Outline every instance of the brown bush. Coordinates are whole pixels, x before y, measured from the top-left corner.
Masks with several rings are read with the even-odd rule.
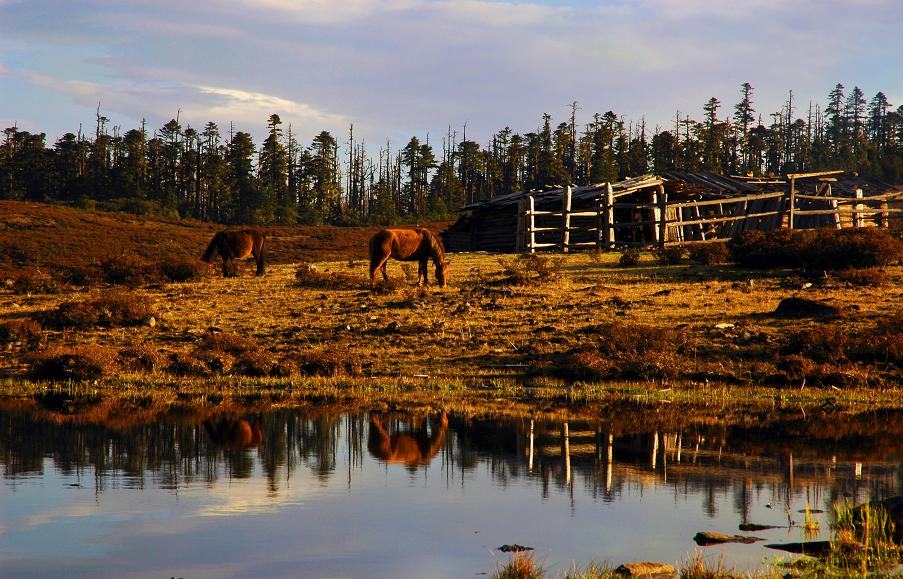
[[[6,322],[0,323],[0,343],[16,345],[25,350],[32,350],[38,348],[45,342],[46,338],[41,325],[37,321],[26,318],[19,320],[11,320]]]
[[[66,302],[59,305],[56,310],[52,311],[46,315],[46,320],[50,323],[60,327],[66,327],[85,328],[93,326],[135,326],[146,322],[152,314],[152,309],[147,299],[131,292],[125,291],[112,291],[96,299],[79,302]]]
[[[12,291],[17,294],[29,294],[58,293],[62,290],[62,285],[59,279],[50,274],[39,269],[35,269],[18,276],[14,278],[11,287]]]
[[[193,356],[187,355],[180,353],[173,353],[170,357],[170,362],[166,368],[167,373],[183,377],[207,377],[211,375],[211,371],[204,362]]]
[[[499,258],[498,263],[502,266],[504,279],[508,283],[519,285],[525,285],[557,278],[560,274],[563,260],[546,255],[534,254],[522,254],[512,258]]]
[[[363,286],[363,281],[360,277],[344,272],[334,272],[322,271],[315,266],[310,264],[300,264],[296,270],[295,277],[297,284],[302,287],[326,289],[359,289]]]
[[[32,357],[31,377],[39,380],[62,381],[80,381],[97,380],[115,373],[114,355],[107,349],[96,346],[83,346],[79,347],[64,347]]]
[[[836,363],[846,360],[847,333],[837,326],[820,326],[820,327],[791,333],[781,351],[785,355],[798,355],[806,357],[818,363]]]
[[[661,247],[656,249],[655,252],[656,258],[661,265],[674,265],[680,263],[686,252],[685,248],[677,246],[670,247]]]
[[[903,308],[878,322],[873,329],[853,339],[848,345],[848,351],[850,358],[867,363],[889,363],[903,368]]]
[[[185,257],[157,262],[156,269],[163,281],[174,283],[180,283],[198,281],[210,276],[211,270],[208,265],[196,259]]]
[[[786,384],[798,384],[812,374],[816,366],[814,362],[807,357],[797,354],[791,354],[779,357],[775,363],[775,366],[780,373],[777,377],[779,382]]]
[[[689,256],[692,261],[707,266],[723,264],[727,261],[730,252],[726,243],[714,243],[695,246],[690,251]]]
[[[232,367],[231,372],[239,375],[255,377],[264,377],[279,373],[274,371],[278,364],[271,353],[260,351],[253,351],[244,354],[238,358]]]
[[[247,337],[231,332],[208,331],[201,338],[196,347],[196,351],[203,352],[226,352],[233,355],[239,355],[259,349],[259,345],[253,338]]]
[[[640,250],[635,248],[626,248],[621,254],[619,261],[620,266],[631,267],[638,265],[642,255]]]
[[[150,348],[143,346],[135,346],[120,350],[117,357],[117,361],[122,368],[128,371],[140,373],[153,373],[160,369],[162,362],[160,354]]]
[[[635,379],[646,380],[679,378],[686,369],[686,356],[693,345],[687,332],[651,326],[613,322],[594,327],[593,332],[597,337],[594,345],[582,347],[561,356],[551,366],[552,373],[563,378],[595,381],[603,379]]]
[[[335,348],[312,350],[297,354],[292,358],[300,373],[311,376],[359,376],[362,371],[362,363],[356,355],[347,349]]]
[[[903,256],[903,243],[884,230],[875,228],[849,228],[851,229],[783,230],[764,232],[755,230],[746,232],[729,242],[731,260],[745,267],[759,269],[782,267],[833,270],[855,268],[881,267],[899,261]]]
[[[101,262],[100,267],[105,282],[112,285],[124,285],[130,287],[136,287],[159,280],[154,270],[154,266],[146,260],[137,256],[129,254],[122,254],[114,257],[108,258]]]
[[[881,287],[885,285],[889,282],[889,276],[885,270],[881,269],[860,269],[850,268],[839,271],[834,274],[838,280],[852,286],[863,287]]]

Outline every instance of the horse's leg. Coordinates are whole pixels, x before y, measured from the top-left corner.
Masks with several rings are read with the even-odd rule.
[[[421,259],[418,263],[418,286],[429,286],[428,275],[428,269],[427,265],[428,263],[426,259]]]
[[[382,264],[380,270],[384,279],[384,282],[389,280],[388,279],[387,269],[388,257]]]
[[[255,248],[253,252],[257,265],[256,276],[262,276],[265,272],[265,252],[266,240],[264,237],[261,241],[259,248]]]

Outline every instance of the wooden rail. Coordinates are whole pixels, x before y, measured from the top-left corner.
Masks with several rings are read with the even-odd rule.
[[[903,208],[889,207],[889,201],[903,201],[903,190],[865,198],[861,189],[856,189],[854,198],[831,195],[831,183],[837,180],[829,177],[838,171],[788,175],[788,191],[691,201],[669,202],[663,184],[649,184],[647,201],[626,202],[621,195],[615,195],[611,183],[598,186],[599,196],[593,200],[594,206],[573,208],[572,190],[569,186],[562,192],[560,209],[537,210],[535,197],[530,195],[518,202],[517,231],[517,251],[532,253],[539,249],[555,248],[565,252],[578,248],[595,248],[601,250],[611,250],[617,247],[684,245],[724,242],[751,228],[766,231],[783,228],[889,226],[890,219],[903,219]],[[797,192],[797,179],[815,179],[818,184],[815,195]]]

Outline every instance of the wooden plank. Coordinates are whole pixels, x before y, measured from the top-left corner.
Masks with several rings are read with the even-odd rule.
[[[529,241],[528,250],[530,253],[534,253],[536,248],[535,246],[536,242],[534,228],[535,230],[535,218],[534,214],[535,208],[535,199],[533,195],[528,195],[528,229]]]
[[[663,184],[658,186],[658,199],[659,203],[658,216],[660,221],[659,226],[659,240],[662,245],[662,247],[667,240],[667,197],[664,186]]]
[[[785,195],[783,192],[770,193],[754,195],[750,195],[739,197],[729,197],[721,199],[698,201],[676,203],[672,203],[671,206],[676,207],[699,207],[733,203],[738,203],[756,200],[761,200],[781,197]]]
[[[613,249],[615,241],[614,216],[614,200],[613,189],[610,183],[606,183],[606,189],[603,208],[604,213],[603,217],[604,235],[603,244],[607,250]]]
[[[699,225],[731,222],[745,219],[771,216],[779,214],[779,211],[767,211],[769,212],[752,213],[745,215],[735,215],[715,217],[703,218],[696,220],[682,221],[682,225]]]
[[[570,214],[572,199],[572,190],[570,186],[567,186],[562,201],[562,245],[562,251],[566,253],[568,250],[568,246],[570,239]]]
[[[795,177],[790,175],[789,205],[789,229],[794,229],[795,210]]]
[[[518,199],[517,212],[518,210],[517,219],[516,250],[517,253],[524,253],[526,242],[525,236],[526,230],[526,218],[525,214],[526,210],[526,199]]]
[[[844,170],[830,170],[828,171],[824,171],[805,173],[787,174],[786,177],[791,179],[791,183],[797,179],[802,179],[816,177],[824,177],[832,175],[839,175],[847,172]]]

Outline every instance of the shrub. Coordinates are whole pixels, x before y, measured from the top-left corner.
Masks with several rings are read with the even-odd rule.
[[[334,348],[329,350],[325,349],[312,350],[294,355],[293,360],[301,373],[312,376],[339,376],[343,375],[354,376],[361,375],[362,365],[358,357],[347,349]]]
[[[170,260],[165,260],[158,262],[156,268],[163,280],[173,283],[181,283],[193,281],[198,281],[210,275],[210,267],[206,264],[196,259],[183,257]]]
[[[693,345],[687,332],[651,326],[614,322],[597,326],[593,331],[597,336],[596,343],[567,353],[552,367],[553,373],[564,378],[597,381],[603,379],[638,379],[645,380],[678,378],[684,371],[683,357]]]
[[[903,257],[903,244],[884,229],[872,228],[852,228],[843,230],[829,229],[807,230],[748,231],[729,242],[731,260],[745,267],[760,269],[781,267],[819,269],[830,270],[877,267],[897,262]]]
[[[135,346],[120,350],[117,357],[117,361],[125,370],[134,372],[147,373],[152,373],[158,370],[161,366],[161,357],[156,351],[144,346]]]
[[[258,344],[254,339],[230,332],[218,332],[208,331],[202,337],[196,348],[198,351],[217,352],[226,352],[233,355],[240,355],[258,349]]]
[[[713,243],[695,246],[690,251],[689,256],[692,261],[700,264],[709,266],[722,264],[726,262],[729,256],[729,250],[726,243]]]
[[[0,343],[13,344],[19,344],[19,347],[26,350],[33,350],[40,346],[46,339],[42,328],[40,324],[34,320],[26,318],[19,320],[11,320],[0,324]]]
[[[848,354],[853,359],[865,362],[871,362],[888,363],[903,367],[903,310],[899,310],[879,322],[872,330],[868,331],[852,340],[848,347]]]
[[[35,356],[32,360],[31,376],[35,379],[57,381],[63,380],[80,381],[97,380],[111,374],[115,366],[111,352],[103,348],[95,346],[81,346],[83,347],[61,348]]]
[[[146,322],[152,314],[152,309],[147,299],[128,291],[112,291],[97,299],[80,302],[67,302],[60,304],[56,310],[51,312],[47,316],[47,321],[61,327],[85,328],[98,325],[103,326],[135,326]]]
[[[881,269],[862,269],[848,268],[835,273],[835,277],[840,281],[852,286],[863,287],[880,287],[885,285],[889,282],[889,277],[886,271]]]
[[[845,351],[847,343],[847,334],[842,329],[835,326],[825,326],[817,328],[795,332],[790,334],[785,345],[781,350],[784,355],[799,355],[804,356],[818,363],[837,363],[846,359]]]
[[[155,281],[155,277],[152,264],[141,258],[130,254],[123,254],[101,261],[100,268],[105,282],[112,285],[124,285],[130,287],[135,287]]]
[[[167,372],[174,375],[184,377],[207,377],[211,375],[211,372],[205,363],[193,356],[186,355],[181,353],[173,353],[170,357],[170,362],[166,369]]]
[[[264,377],[279,373],[274,371],[277,365],[272,354],[261,351],[254,351],[243,354],[235,363],[231,368],[232,373],[254,377]]]
[[[61,284],[58,279],[46,272],[37,269],[20,275],[13,280],[11,287],[12,291],[17,294],[58,293],[61,289]]]
[[[559,258],[553,258],[549,256],[537,254],[522,254],[512,258],[501,258],[497,261],[502,267],[506,282],[518,285],[525,285],[540,281],[552,280],[560,274],[563,260]]]
[[[669,247],[661,247],[656,249],[655,252],[656,257],[660,264],[665,265],[674,265],[680,263],[685,254],[685,248],[678,246],[673,246]]]
[[[628,248],[623,250],[619,259],[619,265],[626,267],[637,266],[641,258],[641,251],[636,248]]]

